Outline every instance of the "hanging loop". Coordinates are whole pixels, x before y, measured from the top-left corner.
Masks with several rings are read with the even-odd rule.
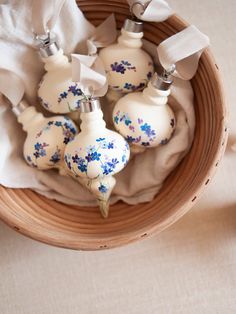
[[[138,5],[142,7],[143,10],[140,14],[141,17],[144,13],[147,7],[150,3],[152,1],[149,1],[145,3],[144,3],[140,1],[136,1],[130,6],[130,10],[132,17],[135,17],[134,10],[135,6],[139,6]]]

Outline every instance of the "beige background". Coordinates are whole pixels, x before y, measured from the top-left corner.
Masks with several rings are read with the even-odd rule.
[[[123,248],[101,252],[78,252],[54,248],[35,242],[16,233],[0,222],[0,314],[129,314],[166,314],[170,313],[193,314],[221,314],[236,313],[236,154],[228,149],[217,175],[200,202],[183,218],[173,226],[158,236]],[[230,142],[236,135],[236,0],[168,0],[172,7],[184,18],[197,26],[211,38],[212,47],[223,76],[230,110],[229,124],[231,131]]]

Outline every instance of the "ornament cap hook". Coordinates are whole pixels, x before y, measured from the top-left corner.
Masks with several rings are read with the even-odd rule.
[[[144,13],[147,7],[150,3],[152,1],[146,1],[148,2],[144,3],[141,1],[135,1],[130,7],[130,11],[133,19],[135,17],[134,10],[135,7],[137,6],[141,6],[142,8],[142,12],[140,14],[141,17]]]
[[[173,82],[173,78],[172,76],[175,71],[176,67],[173,63],[168,69],[164,69],[161,75],[157,75],[159,74],[155,73],[151,81],[152,86],[157,89],[164,91],[165,91],[169,90]]]
[[[80,105],[81,113],[88,113],[96,111],[101,109],[100,101],[99,98],[95,97],[88,97],[90,98],[85,98],[80,101]]]
[[[57,39],[56,35],[47,30],[45,34],[35,34],[36,44],[37,48],[39,49],[39,53],[42,58],[46,58],[56,54],[60,49],[59,45],[58,47]]]

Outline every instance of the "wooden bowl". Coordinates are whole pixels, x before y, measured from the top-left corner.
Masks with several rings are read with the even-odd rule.
[[[0,218],[17,231],[34,239],[53,245],[68,248],[86,250],[95,250],[120,246],[160,232],[172,224],[188,211],[198,199],[213,176],[225,149],[227,137],[227,129],[225,123],[225,102],[218,68],[209,49],[201,57],[198,71],[192,82],[195,95],[196,129],[195,138],[191,150],[179,166],[167,179],[161,191],[152,202],[133,206],[129,206],[121,202],[111,207],[109,219],[105,220],[101,217],[97,208],[85,208],[74,206],[69,206],[50,200],[27,189],[11,189],[0,186]],[[77,2],[87,18],[94,24],[98,26],[110,13],[115,12],[119,28],[129,12],[126,0],[112,1],[97,1],[87,0]],[[174,16],[162,23],[145,23],[145,38],[156,45],[169,36],[184,29],[188,24],[176,16]]]

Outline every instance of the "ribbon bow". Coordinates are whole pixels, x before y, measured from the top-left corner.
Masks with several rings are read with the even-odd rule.
[[[196,72],[198,67],[198,63],[202,53],[209,45],[209,38],[204,34],[198,30],[195,26],[191,25],[180,32],[170,37],[165,40],[157,47],[157,51],[160,63],[164,69],[168,71],[175,64],[176,69],[173,75],[180,78],[184,80],[190,80],[194,76]]]
[[[106,47],[113,43],[116,39],[117,35],[116,22],[114,14],[111,14],[105,21],[96,28],[92,36],[87,40],[88,52],[89,55],[93,55],[97,53],[97,48]]]
[[[128,4],[130,5],[130,9],[132,13],[133,14],[138,18],[144,21],[155,22],[160,22],[165,20],[169,18],[174,13],[173,11],[165,0],[127,0]]]

